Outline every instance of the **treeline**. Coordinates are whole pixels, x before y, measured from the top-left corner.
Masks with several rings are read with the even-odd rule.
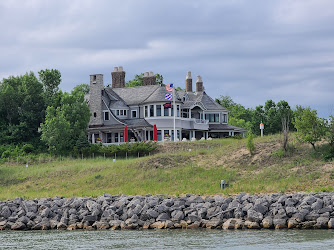
[[[12,76],[0,82],[0,143],[2,151],[0,157],[6,157],[12,154],[19,155],[33,153],[49,152],[63,154],[73,150],[73,147],[81,135],[85,135],[90,115],[88,104],[84,99],[84,95],[88,90],[88,85],[83,84],[75,87],[70,93],[63,92],[58,88],[61,81],[61,74],[58,70],[52,69],[38,71],[38,78],[33,72],[27,73],[22,76]]]
[[[327,143],[324,150],[324,158],[329,160],[334,158],[334,117],[332,116],[328,119],[318,117],[316,110],[313,110],[309,107],[304,107],[297,105],[295,109],[291,108],[287,101],[281,100],[277,104],[271,100],[267,100],[264,105],[259,105],[254,108],[246,108],[240,104],[235,103],[230,96],[222,96],[215,101],[230,111],[229,116],[229,124],[247,129],[248,133],[259,135],[260,133],[259,125],[262,121],[265,126],[264,128],[265,134],[274,134],[282,132],[284,136],[283,143],[284,150],[287,150],[288,144],[288,135],[289,131],[295,131],[298,140],[311,144],[314,150],[316,150],[316,143],[325,140]]]

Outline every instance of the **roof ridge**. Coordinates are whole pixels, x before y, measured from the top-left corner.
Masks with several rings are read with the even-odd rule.
[[[158,90],[160,86],[159,85],[155,85],[156,87],[156,89],[152,92],[151,93],[147,98],[143,100],[140,104],[144,103],[147,99],[148,99]],[[148,84],[147,86],[149,86]],[[152,86],[151,84],[150,86]]]

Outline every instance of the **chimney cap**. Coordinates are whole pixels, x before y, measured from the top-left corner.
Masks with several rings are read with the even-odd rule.
[[[199,75],[197,75],[197,79],[196,82],[203,82],[202,79],[203,78]]]
[[[149,76],[149,72],[144,72],[144,77],[148,77]]]
[[[149,76],[154,76],[154,74],[151,70],[151,72],[149,72]]]
[[[118,67],[114,67],[113,73],[114,72],[118,72]]]
[[[192,71],[188,71],[186,77],[186,79],[192,79],[191,72]]]
[[[123,66],[119,66],[118,69],[119,72],[122,72],[123,70]]]

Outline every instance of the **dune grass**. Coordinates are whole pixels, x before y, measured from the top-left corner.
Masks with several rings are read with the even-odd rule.
[[[0,169],[0,200],[12,199],[16,197],[33,198],[60,196],[97,196],[105,192],[112,194],[126,194],[130,195],[159,194],[178,195],[189,193],[205,195],[222,194],[234,194],[239,192],[258,193],[286,192],[303,191],[334,191],[334,171],[333,162],[325,162],[311,154],[310,148],[306,145],[298,145],[297,150],[288,156],[280,156],[279,151],[279,135],[255,138],[257,152],[253,157],[248,153],[245,144],[245,139],[220,139],[206,142],[208,147],[196,148],[197,142],[187,145],[194,150],[164,154],[162,153],[147,157],[127,159],[117,159],[115,163],[110,159],[69,160],[30,165],[27,169],[25,165],[16,165],[1,164]],[[219,185],[222,178],[230,184],[227,189],[221,190]]]

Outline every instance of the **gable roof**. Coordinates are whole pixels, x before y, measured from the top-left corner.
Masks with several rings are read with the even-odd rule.
[[[146,86],[131,87],[119,88],[115,88],[111,89],[111,88],[106,89],[112,93],[113,92],[128,105],[130,106],[132,105],[136,105],[140,104],[146,100],[153,92],[161,86],[158,85],[150,85]]]
[[[198,103],[202,103],[206,110],[228,111],[227,109],[223,107],[212,99],[211,97],[207,95],[205,91],[197,93],[181,91],[177,91],[179,95],[182,99],[185,96],[187,96],[187,98],[182,107],[185,108],[190,108],[197,104]]]

